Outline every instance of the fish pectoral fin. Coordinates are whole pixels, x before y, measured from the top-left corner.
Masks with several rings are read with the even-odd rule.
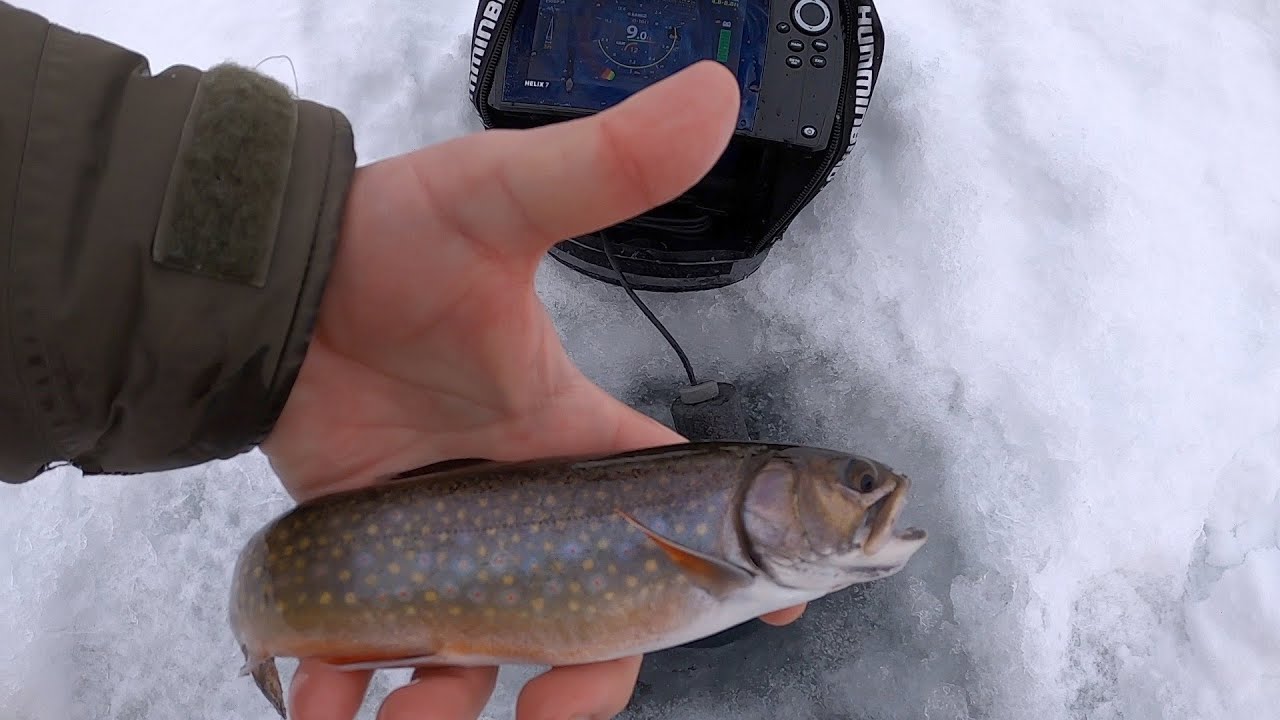
[[[374,660],[351,660],[325,661],[329,665],[340,671],[350,671],[392,669],[413,668],[428,665],[439,664],[436,655],[431,654],[416,656],[409,656],[397,658],[386,658]]]
[[[493,460],[485,458],[454,458],[380,477],[379,482],[392,482],[401,480],[445,473],[468,468],[474,468],[484,465],[497,464]]]
[[[257,687],[283,720],[287,720],[287,713],[282,682],[279,675],[277,666],[273,657],[258,657],[250,655],[243,645],[242,647],[246,660],[239,673],[242,678],[246,674],[252,677]]]
[[[749,586],[755,579],[754,574],[745,568],[687,547],[654,531],[623,510],[615,511],[649,538],[697,585],[717,598],[723,598],[734,591]]]

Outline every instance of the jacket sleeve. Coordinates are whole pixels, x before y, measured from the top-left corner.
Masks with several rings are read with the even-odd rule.
[[[224,459],[253,448],[267,436],[291,389],[306,348],[337,238],[345,197],[356,162],[351,128],[340,112],[293,97],[283,85],[247,69],[225,64],[203,72],[180,65],[152,75],[144,57],[116,45],[51,24],[39,16],[0,1],[0,322],[0,481],[26,482],[55,464],[70,463],[91,474],[151,472]]]

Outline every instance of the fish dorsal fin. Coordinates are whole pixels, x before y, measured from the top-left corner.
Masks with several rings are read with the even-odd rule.
[[[689,578],[693,583],[717,598],[723,598],[735,591],[749,586],[755,579],[754,574],[745,568],[687,547],[652,530],[626,512],[621,509],[614,511],[643,533],[663,551]]]
[[[389,482],[440,474],[463,469],[476,468],[497,463],[491,459],[481,458],[455,458],[434,463],[382,477],[381,482]]]

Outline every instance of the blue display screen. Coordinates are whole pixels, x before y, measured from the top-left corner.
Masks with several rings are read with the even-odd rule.
[[[767,0],[524,0],[511,38],[502,96],[506,103],[592,112],[602,110],[702,59],[716,60],[727,66],[739,78],[742,100],[738,129],[747,130],[754,126],[769,23]]]

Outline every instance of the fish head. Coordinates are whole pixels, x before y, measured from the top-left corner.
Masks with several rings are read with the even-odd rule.
[[[881,463],[856,455],[799,446],[773,453],[751,473],[743,493],[740,519],[744,542],[751,560],[778,585],[816,592],[828,592],[896,574],[927,541],[926,531],[913,527],[899,529],[896,525],[911,485],[908,478]]]

